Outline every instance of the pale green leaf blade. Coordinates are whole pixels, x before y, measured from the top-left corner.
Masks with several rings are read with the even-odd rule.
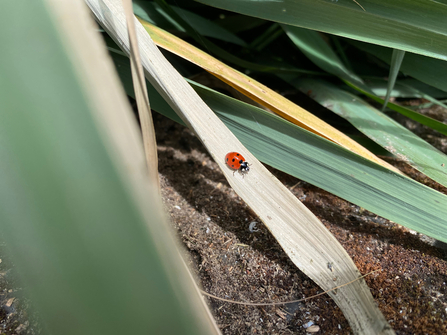
[[[405,74],[413,77],[427,84],[447,92],[447,62],[443,60],[427,57],[412,53],[407,53],[402,63],[400,70]],[[364,51],[372,54],[388,64],[390,64],[392,49],[366,43],[363,43],[355,41],[349,41],[353,45]]]
[[[318,137],[275,116],[258,109],[255,114],[256,107],[248,106],[243,109],[239,107],[240,103],[224,96],[216,96],[207,89],[195,87],[201,96],[216,112],[227,125],[254,154],[262,161],[280,170],[288,173],[339,196],[375,213],[407,227],[439,239],[441,230],[447,231],[447,220],[436,223],[430,219],[445,215],[447,208],[442,208],[447,202],[447,196],[441,194],[410,179],[402,176],[373,164],[366,163],[366,160],[345,150],[337,150],[338,147],[329,141]],[[420,198],[428,195],[431,199],[423,204],[420,203]],[[408,217],[411,213],[416,215],[417,211],[418,219]],[[425,222],[415,222],[420,219]]]
[[[312,98],[330,110],[343,117],[350,122],[358,129],[383,147],[431,178],[441,184],[447,185],[447,167],[445,166],[447,161],[447,156],[442,153],[401,125],[365,102],[358,97],[323,81],[318,81],[311,79],[298,79],[293,82],[294,86],[304,92],[312,90]]]
[[[447,242],[447,196],[407,178],[371,163],[347,150],[341,148],[333,143],[306,131],[274,115],[191,82],[194,88],[221,119],[234,133],[262,162],[326,190],[386,218],[405,226]],[[132,94],[128,63],[125,57],[112,53],[118,71],[128,94]],[[149,94],[155,110],[176,120],[175,112],[164,101],[148,83]]]
[[[305,29],[287,26],[283,25],[283,28],[287,30],[288,35],[298,48],[313,62],[318,66],[330,73],[339,77],[347,83],[348,85],[371,98],[383,104],[385,100],[374,95],[370,88],[365,85],[361,79],[351,71],[346,68],[332,49],[322,38],[318,33]],[[399,105],[392,103],[388,103],[388,107],[414,120],[430,127],[444,134],[447,134],[447,126],[443,123]],[[283,79],[290,81],[294,79],[294,75],[290,74],[277,74]]]
[[[410,109],[400,105],[393,103],[388,103],[387,107],[397,112],[431,128],[438,131],[442,134],[447,135],[447,125],[441,122],[414,111]],[[370,98],[382,104],[384,100],[381,98],[376,96],[368,90],[364,90],[364,89],[353,84],[347,81],[344,82],[351,87]]]
[[[440,97],[445,97],[446,93],[423,83],[414,79],[407,79],[403,80],[398,80],[394,86],[391,92],[390,96],[400,98],[422,98],[427,100],[434,104],[438,105],[446,109],[447,109],[447,105],[442,102],[434,97],[433,95],[436,95]],[[382,79],[369,79],[365,80],[366,84],[376,96],[385,96],[387,92],[388,88],[386,80]],[[425,92],[431,92],[432,95],[430,95]]]
[[[356,3],[350,0],[328,1],[302,0],[279,1],[237,0],[196,0],[202,3],[227,10],[272,21],[325,32],[358,40],[437,58],[447,60],[447,56],[445,40],[447,33],[447,7],[445,3],[438,1],[425,1],[421,0],[411,1],[401,0],[391,1],[382,0],[358,1],[367,11],[363,11]]]
[[[384,111],[386,107],[395,84],[397,77],[399,73],[400,69],[405,53],[405,51],[394,49],[392,54],[390,70],[388,82],[388,86],[382,109],[382,111]]]
[[[435,99],[443,98],[447,97],[447,93],[432,86],[426,84],[416,79],[410,78],[404,79],[398,79],[394,87],[391,95],[392,97],[407,98],[421,98],[425,95],[429,96]],[[371,90],[376,96],[382,97],[386,95],[387,86],[387,82],[385,78],[378,78],[380,77],[373,78],[369,77],[364,79],[365,83]]]

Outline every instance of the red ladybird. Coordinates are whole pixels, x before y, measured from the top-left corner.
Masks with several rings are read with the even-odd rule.
[[[244,157],[240,154],[236,152],[229,152],[225,157],[225,161],[227,165],[231,168],[235,170],[239,170],[241,173],[245,173],[249,171],[249,164],[246,162]]]

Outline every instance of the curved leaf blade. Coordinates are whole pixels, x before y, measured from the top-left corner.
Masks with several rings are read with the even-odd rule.
[[[413,53],[407,53],[401,65],[401,71],[405,74],[413,77],[427,84],[447,92],[447,62],[444,60],[427,57]],[[364,51],[370,53],[385,62],[389,64],[392,56],[392,49],[384,47],[356,41],[349,41],[351,44]]]
[[[431,128],[441,133],[442,134],[447,135],[447,125],[441,122],[414,111],[408,108],[389,102],[387,106],[391,109],[397,112]],[[364,90],[364,89],[353,84],[347,81],[344,82],[351,87],[370,98],[380,103],[384,103],[384,99],[381,98],[373,94],[368,90]]]
[[[352,82],[359,86],[365,87],[362,79],[350,70],[344,65],[330,46],[323,39],[318,32],[289,25],[282,24],[281,25],[291,40],[313,63],[322,69],[332,74],[341,78]]]
[[[356,96],[340,89],[326,82],[309,79],[298,79],[293,82],[294,86],[304,92],[312,90],[312,98],[330,110],[346,119],[367,136],[398,157],[426,175],[441,184],[447,187],[447,156],[380,111],[374,108]]]
[[[376,305],[368,288],[363,281],[358,281],[359,271],[344,249],[324,225],[265,168],[220,120],[164,57],[140,24],[137,28],[147,77],[158,91],[178,114],[192,129],[198,138],[205,146],[232,187],[265,224],[293,262],[313,280],[324,289],[333,288],[338,282],[351,284],[338,288],[336,292],[328,292],[343,311],[354,333],[375,335],[378,331],[385,335],[394,333]],[[118,5],[120,0],[103,0],[99,3],[90,0],[89,4],[94,6],[95,14],[106,32],[107,30],[128,54],[129,46],[122,23],[124,19]],[[244,153],[244,157],[251,163],[250,178],[243,179],[241,175],[234,175],[224,161],[224,157],[231,149]],[[336,266],[329,269],[327,264],[332,261]],[[104,14],[114,12],[113,16]]]
[[[193,87],[221,119],[233,132],[262,162],[326,190],[388,219],[447,243],[447,196],[427,187],[408,178],[392,172],[373,163],[272,114],[189,81]],[[148,84],[149,93],[154,109],[175,121],[179,120],[172,108],[161,98],[152,86]],[[127,93],[132,94],[130,74],[130,68],[125,57],[112,53],[112,56]]]
[[[253,79],[237,71],[200,50],[153,25],[145,21],[140,19],[140,21],[146,30],[157,45],[201,67],[220,79],[251,99],[266,107],[286,119],[296,124],[357,153],[392,170],[397,171],[394,167],[383,161],[354,141],[339,131],[269,88]]]
[[[382,106],[382,111],[384,111],[389,101],[390,96],[394,87],[397,77],[399,73],[400,69],[405,53],[405,51],[394,49],[392,55],[390,70],[388,82],[388,86],[386,95],[384,99],[383,108]]]
[[[321,36],[316,32],[305,29],[282,25],[288,35],[299,49],[305,53],[310,60],[323,69],[339,77],[348,85],[378,102],[384,104],[384,99],[374,95],[370,88],[366,86],[360,78],[351,71],[346,68],[338,57],[328,44],[324,42]],[[388,103],[387,106],[391,109],[400,113],[414,120],[430,127],[442,133],[447,135],[447,126],[443,123],[404,107],[393,103]],[[288,81],[293,81],[293,75],[277,74],[282,78]]]
[[[353,39],[441,59],[447,60],[446,46],[445,42],[447,34],[447,6],[443,2],[416,0],[417,1],[397,0],[393,1],[379,0],[360,1],[366,11],[362,11],[353,1],[347,0],[335,2],[308,0],[273,1],[241,0],[196,0],[200,2],[215,7],[272,21],[329,33]]]

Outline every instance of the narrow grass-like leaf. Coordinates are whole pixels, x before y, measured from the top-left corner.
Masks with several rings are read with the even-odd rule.
[[[435,99],[447,97],[447,93],[412,78],[406,79],[398,79],[391,93],[391,97],[402,98],[422,98],[424,94],[430,96]],[[383,97],[386,95],[387,87],[387,81],[385,77],[364,77],[364,82],[369,88],[376,96]]]
[[[398,80],[398,84],[414,89],[430,96],[434,98],[439,99],[446,98],[447,96],[447,92],[441,90],[423,82],[417,79],[409,77],[406,77],[408,78]]]
[[[397,76],[398,76],[402,62],[403,59],[405,54],[405,51],[394,49],[392,54],[390,70],[389,75],[387,92],[384,101],[382,109],[382,111],[384,111],[386,107],[395,84]]]
[[[351,72],[353,73],[351,62],[348,58],[345,51],[344,47],[341,45],[340,40],[341,39],[334,35],[328,35],[328,36],[334,45],[335,48],[337,52],[338,56],[342,61],[344,66]]]
[[[288,35],[298,48],[302,51],[317,65],[323,69],[339,77],[348,84],[348,85],[378,102],[384,104],[384,99],[378,97],[354,74],[346,68],[330,46],[326,44],[318,33],[305,29],[282,25],[286,30]],[[430,127],[444,134],[447,134],[447,125],[424,115],[417,113],[409,109],[393,103],[387,103],[389,108],[402,114],[414,120]],[[288,81],[293,80],[293,75],[285,74],[277,74],[282,78]]]
[[[401,86],[406,88],[416,93],[415,94],[415,95],[427,100],[437,105],[442,107],[446,110],[447,110],[447,105],[439,100],[411,86],[403,82],[399,83]],[[447,112],[445,111],[444,111],[445,114]]]
[[[137,29],[142,52],[147,78],[181,118],[196,134],[219,166],[230,184],[265,224],[293,262],[313,280],[325,289],[332,288],[340,282],[345,283],[357,278],[359,273],[354,264],[340,244],[316,217],[302,204],[247,150],[199,97],[191,87],[165,59],[141,25]],[[363,281],[356,281],[351,284],[338,289],[336,293],[329,293],[339,306],[350,323],[354,334],[390,334],[394,333],[374,303],[371,294]],[[127,54],[129,49],[123,26],[124,15],[116,5],[117,0],[87,0],[105,31],[109,33]],[[250,164],[250,174],[244,178],[230,169],[225,165],[224,158],[229,151],[241,152]],[[328,261],[335,265],[332,269],[328,269]]]
[[[441,122],[414,111],[408,108],[398,105],[394,103],[388,103],[387,106],[391,109],[418,122],[427,126],[435,130],[436,130],[442,134],[447,135],[447,125]],[[347,81],[345,81],[346,84],[359,92],[376,101],[383,104],[383,99],[373,94],[368,90],[364,90],[364,89],[353,84]]]
[[[216,328],[191,277],[180,257],[161,210],[162,206],[148,180],[140,135],[126,98],[96,30],[96,26],[84,3],[77,1],[4,1],[0,13],[0,43],[4,48],[0,65],[0,198],[0,230],[26,290],[38,311],[45,333],[75,335],[112,334],[217,334]]]
[[[146,81],[144,76],[135,28],[135,17],[133,13],[132,4],[132,0],[122,0],[127,23],[129,40],[131,48],[130,56],[132,77],[140,123],[142,132],[143,141],[143,145],[145,153],[148,170],[148,174],[152,184],[157,188],[158,192],[160,192],[159,178],[158,173],[158,160],[156,140],[149,99],[147,94]]]
[[[390,96],[396,98],[422,98],[431,102],[428,103],[421,103],[420,105],[405,107],[415,109],[422,108],[421,106],[439,105],[447,110],[447,105],[433,96],[426,93],[427,91],[440,97],[445,97],[446,93],[431,86],[425,84],[415,79],[411,79],[398,80],[392,89]],[[373,78],[375,79],[368,78],[365,79],[365,83],[376,96],[385,96],[388,89],[388,85],[386,79]],[[424,92],[420,90],[424,88]]]
[[[431,178],[441,184],[447,186],[447,156],[442,153],[401,125],[354,95],[323,81],[318,81],[311,79],[298,79],[293,82],[294,86],[304,92],[312,90],[312,98],[327,108],[351,122],[355,127],[386,149]]]
[[[405,74],[413,77],[427,84],[447,92],[447,62],[444,60],[436,59],[412,53],[407,53],[402,63],[400,70]],[[348,41],[354,46],[377,57],[386,63],[390,64],[392,49],[375,45],[353,41]],[[447,51],[445,53],[447,56]]]
[[[240,38],[217,24],[189,11],[183,9],[175,6],[171,6],[172,10],[174,11],[194,28],[201,35],[218,39],[238,45],[242,46],[246,46],[246,43]],[[151,1],[133,1],[134,14],[145,20],[164,29],[168,30],[173,28],[181,32],[186,32],[186,30],[179,24],[157,4]]]
[[[249,47],[257,51],[261,51],[263,49],[269,44],[280,36],[283,32],[280,27],[277,23],[273,23],[266,30],[250,43]]]
[[[311,131],[388,168],[395,170],[392,166],[383,161],[339,131],[324,122],[302,108],[298,106],[264,85],[219,61],[193,46],[154,26],[145,21],[140,19],[144,27],[156,44],[165,49],[201,67],[250,98],[288,120],[302,127]]]
[[[288,36],[292,41],[312,62],[324,70],[343,79],[347,80],[354,83],[358,86],[365,86],[361,78],[351,71],[347,69],[330,46],[322,38],[319,33],[311,30],[288,25],[282,24],[281,26],[286,32]]]
[[[200,2],[215,7],[272,21],[325,32],[358,40],[437,58],[447,60],[447,56],[445,40],[447,35],[447,7],[444,2],[418,0],[414,1],[400,0],[391,1],[385,0],[379,0],[359,1],[367,11],[363,11],[352,0],[326,1],[304,0],[274,1],[218,0],[196,0]]]
[[[356,155],[341,149],[329,141],[317,137],[295,125],[262,110],[226,96],[210,89],[189,81],[196,91],[246,147],[260,160],[267,164],[337,195],[375,213],[407,227],[447,242],[447,197],[412,180],[379,168]],[[149,92],[154,109],[177,122],[183,123],[172,109],[161,97],[152,86],[148,85]],[[113,53],[112,55],[121,79],[128,94],[133,94],[129,66],[125,57]]]
[[[181,26],[183,30],[186,30],[191,37],[206,50],[232,64],[255,71],[266,72],[274,72],[297,73],[314,73],[314,72],[297,68],[290,66],[284,66],[280,67],[274,66],[269,66],[244,60],[245,59],[240,58],[217,45],[212,42],[205,37],[198,34],[198,33],[189,23],[184,20],[182,16],[178,14],[167,5],[165,5],[165,10],[169,11],[171,15],[175,16],[175,21],[177,25]],[[145,20],[147,28],[153,24]],[[141,18],[143,22],[145,19]]]
[[[447,93],[439,90],[414,79],[407,79],[403,80],[398,80],[396,83],[390,96],[398,98],[422,98],[427,100],[434,104],[438,105],[446,109],[447,109],[447,105],[442,102],[426,92],[429,92],[440,97],[446,97]],[[376,96],[385,96],[387,91],[387,81],[384,79],[366,79],[365,83],[371,90]]]
[[[396,81],[395,85],[390,93],[390,97],[397,98],[410,98],[414,99],[418,98],[422,98],[421,92],[411,88],[407,86],[401,85],[400,81]],[[381,78],[364,78],[365,83],[374,95],[381,97],[385,97],[387,93],[388,89],[388,80]]]

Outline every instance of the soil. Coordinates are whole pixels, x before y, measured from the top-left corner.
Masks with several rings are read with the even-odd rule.
[[[231,188],[216,164],[191,131],[159,115],[154,113],[156,129],[163,200],[172,220],[172,224],[189,253],[192,267],[204,291],[223,298],[244,302],[277,302],[304,298],[320,293],[321,289],[296,268],[269,232]],[[447,334],[447,256],[445,244],[400,226],[314,186],[271,168],[272,172],[319,218],[345,248],[362,274],[381,269],[365,278],[379,307],[397,334]],[[307,301],[286,305],[257,307],[230,303],[207,297],[211,309],[223,334],[305,334],[315,330],[320,334],[352,334],[351,330],[341,311],[326,294]],[[0,245],[0,318],[0,334],[41,334],[34,314],[29,315],[29,302],[20,294],[21,289],[14,276],[14,266],[5,258],[4,246]],[[410,122],[410,128],[445,153],[447,145],[445,137]],[[385,158],[408,175],[446,194],[447,190],[401,162],[390,158]],[[397,116],[406,126],[407,121]]]

